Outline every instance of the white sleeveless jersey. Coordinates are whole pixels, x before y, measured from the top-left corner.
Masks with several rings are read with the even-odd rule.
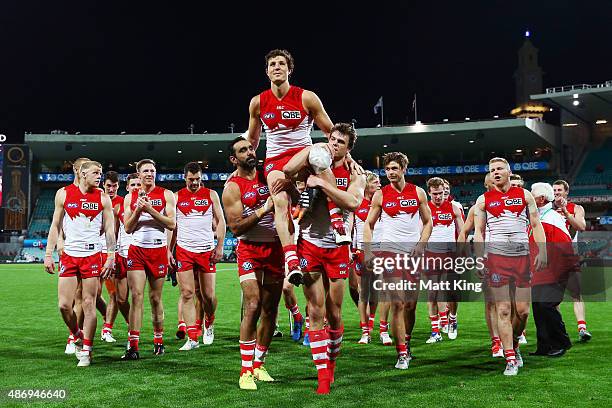
[[[65,188],[66,194],[64,206],[64,216],[62,222],[62,226],[65,236],[64,251],[67,255],[75,257],[85,257],[93,255],[101,251],[100,238],[100,233],[103,221],[103,208],[101,200],[102,191],[98,189],[83,195],[78,187],[73,184]]]
[[[285,152],[289,149],[308,146],[312,145],[312,140],[310,135],[313,124],[313,120],[303,107],[302,100],[303,89],[295,86],[291,86],[287,94],[280,100],[268,89],[260,94],[260,118],[266,134],[266,158],[275,157]]]
[[[422,228],[421,224],[419,208],[419,198],[415,185],[407,183],[401,193],[394,189],[391,184],[386,186],[381,189],[383,195],[382,202],[381,220],[384,226],[382,232],[380,240],[384,247],[395,251],[410,252],[416,245],[420,238]]]
[[[484,194],[485,201],[486,219],[487,252],[507,256],[520,256],[527,255],[529,251],[528,235],[527,230],[528,224],[527,205],[523,188],[517,187],[512,187],[505,193],[495,190],[489,191]]]
[[[450,201],[443,201],[439,207],[429,200],[428,204],[430,208],[432,216],[432,231],[428,241],[427,250],[431,252],[442,253],[453,252],[456,248],[456,235],[455,215],[453,205]]]
[[[166,229],[162,223],[154,219],[149,213],[141,212],[135,229],[132,235],[132,245],[144,248],[159,248],[167,245]],[[147,194],[153,208],[163,215],[165,215],[165,208],[166,202],[164,193],[165,189],[157,186]],[[133,190],[131,194],[131,211],[135,211],[138,195],[140,190]]]
[[[191,252],[198,253],[206,252],[212,250],[214,246],[214,236],[212,228],[213,216],[213,206],[210,189],[202,187],[197,192],[193,193],[186,188],[181,189],[177,194],[177,209],[176,213],[177,233],[177,245]]]
[[[121,257],[128,258],[128,253],[129,247],[132,243],[133,239],[132,238],[132,234],[128,234],[125,229],[125,227],[122,217],[120,220],[119,234],[118,243],[118,252]]]

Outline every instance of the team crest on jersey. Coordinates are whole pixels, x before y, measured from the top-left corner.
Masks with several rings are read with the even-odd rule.
[[[259,195],[265,195],[269,194],[269,190],[267,186],[262,186],[264,187],[259,187],[258,190]]]
[[[508,206],[519,206],[523,204],[523,202],[522,198],[512,198],[510,199],[506,199],[505,201],[505,205]]]
[[[301,112],[299,111],[281,111],[281,115],[282,119],[301,119]]]
[[[263,116],[264,119],[273,119],[275,118],[275,114],[271,112],[267,112],[269,113],[265,113]]]
[[[82,202],[81,205],[81,209],[86,210],[92,210],[97,211],[99,208],[98,203]]]
[[[301,258],[300,261],[300,266],[301,268],[305,268],[308,264],[308,262],[305,258]]]
[[[274,164],[273,163],[269,163],[267,166],[266,164],[265,171],[269,172],[274,166]]]
[[[400,207],[412,207],[417,206],[417,200],[415,199],[402,199],[404,200],[400,200]]]
[[[247,261],[244,261],[242,265],[243,270],[248,271],[253,269],[253,266],[251,262]]]
[[[252,191],[248,191],[250,192],[246,192],[243,196],[244,200],[252,198],[256,196],[256,193]]]
[[[67,208],[74,209],[78,208],[78,203],[68,203],[67,206]]]

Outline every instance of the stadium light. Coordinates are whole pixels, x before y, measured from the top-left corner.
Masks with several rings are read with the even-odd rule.
[[[384,144],[383,147],[386,148],[389,146],[386,144]]]
[[[516,149],[516,151],[515,149],[516,153],[522,153],[522,149]]]
[[[198,164],[202,164],[204,162],[200,160],[199,162],[198,160]]]
[[[450,120],[446,118],[442,120],[444,121],[442,122],[447,122]]]
[[[178,155],[179,154],[182,154],[182,150],[177,150]]]
[[[469,140],[468,142],[472,144],[475,143],[475,140]]]
[[[223,150],[218,150],[219,153],[223,153]]]
[[[561,126],[565,127],[571,127],[578,126],[578,123],[566,123]]]
[[[471,118],[467,117],[466,116],[465,121],[469,121],[470,119]]]
[[[527,30],[525,32],[525,37],[528,38],[530,37],[530,32],[531,31]]]
[[[607,120],[603,119],[599,120],[598,121],[597,119],[596,124],[600,125],[598,124],[607,124],[608,122]]]
[[[579,98],[579,94],[575,93],[573,95],[573,99],[578,99]]]
[[[572,102],[573,106],[577,106],[580,105],[580,101],[579,100],[575,100]]]
[[[499,117],[499,115],[494,115],[493,118],[498,119]]]

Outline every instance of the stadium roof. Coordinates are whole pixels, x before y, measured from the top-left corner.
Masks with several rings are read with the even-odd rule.
[[[500,119],[483,121],[467,121],[458,123],[424,124],[405,126],[358,129],[359,138],[353,153],[354,157],[371,157],[389,151],[400,151],[409,153],[456,152],[470,153],[511,150],[522,148],[554,146],[555,134],[555,127],[539,120],[525,119]],[[145,157],[164,159],[179,159],[183,162],[194,160],[207,160],[213,165],[227,162],[227,143],[240,133],[227,134],[132,134],[110,135],[76,134],[25,134],[25,141],[31,148],[35,157],[42,162],[53,161],[92,156],[101,161],[109,160],[116,163],[132,161]],[[315,140],[322,138],[322,133],[318,131],[312,133]],[[258,151],[259,158],[264,157],[263,142]]]
[[[547,88],[545,94],[541,94],[531,95],[531,99],[541,101],[564,112],[572,115],[587,124],[592,125],[606,124],[612,123],[612,80],[601,84],[592,85],[582,84],[551,88]],[[562,125],[567,125],[570,123],[562,123]]]

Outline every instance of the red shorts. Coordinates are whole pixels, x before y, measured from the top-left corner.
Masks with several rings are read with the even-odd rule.
[[[259,270],[266,274],[283,279],[284,277],[284,255],[282,247],[279,241],[271,242],[256,242],[239,240],[237,247],[236,252],[240,282],[251,279],[256,279],[255,272]]]
[[[100,252],[94,254],[86,257],[75,257],[68,255],[64,252],[60,257],[59,266],[59,277],[79,277],[80,279],[99,278],[103,266],[101,254]]]
[[[488,269],[487,276],[489,286],[494,287],[502,287],[514,281],[516,287],[525,288],[530,287],[530,260],[529,255],[519,256],[507,256],[489,253],[486,260],[485,265]]]
[[[116,254],[115,274],[115,278],[119,279],[123,279],[127,278],[127,273],[128,267],[127,258],[123,257],[120,255]]]
[[[149,275],[157,279],[165,277],[168,271],[167,247],[165,246],[157,248],[144,248],[133,245],[130,245],[128,252],[128,256],[127,265],[128,271],[139,270],[144,270]]]
[[[216,265],[210,260],[214,250],[200,253],[191,252],[177,245],[176,250],[177,272],[183,272],[191,270],[194,272],[209,273],[216,273]]]
[[[448,259],[453,259],[455,254],[448,252],[444,253],[440,253],[425,251],[425,265],[424,274],[428,276],[433,275],[439,275],[450,272],[454,272],[454,269],[444,269],[446,263],[448,266]]]
[[[352,257],[350,265],[354,270],[357,276],[361,276],[363,271],[365,267],[365,253],[363,250],[355,249],[353,252],[353,257]]]
[[[345,245],[334,248],[321,248],[301,238],[300,237],[297,247],[297,254],[300,259],[300,265],[303,272],[325,272],[328,278],[333,279],[344,279],[348,277],[348,268],[350,260],[349,247]]]
[[[288,150],[276,156],[271,157],[265,159],[264,164],[264,176],[267,178],[270,172],[275,170],[282,171],[284,167],[289,161],[293,156],[305,148],[306,147],[298,147],[296,148],[288,149]]]

